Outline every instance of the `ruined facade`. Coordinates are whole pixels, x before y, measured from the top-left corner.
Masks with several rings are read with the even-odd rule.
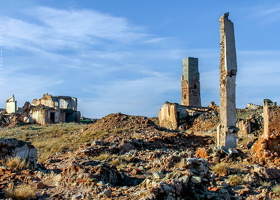
[[[52,96],[47,93],[45,94],[44,94],[42,98],[38,100],[36,99],[33,100],[32,105],[35,106],[44,106],[57,109],[66,109],[74,111],[77,111],[77,98],[68,96]]]
[[[185,129],[188,124],[187,123],[187,118],[193,116],[201,114],[210,110],[212,109],[208,107],[183,106],[176,103],[173,103],[165,102],[160,110],[158,114],[159,118],[160,127],[164,127],[168,129],[173,130],[178,129],[180,125],[182,129]]]
[[[44,94],[42,98],[37,100],[38,99],[33,99],[32,105],[29,105],[29,102],[26,103],[22,110],[25,115],[25,120],[29,121],[31,123],[47,124],[50,123],[79,122],[80,117],[80,113],[77,109],[77,98],[68,96],[53,96],[48,94]]]
[[[183,60],[183,73],[181,77],[181,89],[182,97],[181,104],[185,106],[201,106],[200,89],[200,75],[198,69],[198,58],[189,57],[184,59]]]
[[[221,122],[218,128],[217,139],[217,146],[220,147],[224,146],[228,148],[236,148],[237,144],[237,134],[238,128],[236,128],[236,107],[235,96],[236,92],[235,90],[236,86],[235,81],[236,83],[237,64],[236,57],[235,41],[234,32],[234,27],[232,22],[228,18],[229,13],[225,13],[220,19],[220,43],[221,47],[220,60],[220,120]]]
[[[6,112],[7,114],[16,113],[17,109],[17,101],[15,101],[15,98],[13,94],[11,97],[7,99],[6,104]]]

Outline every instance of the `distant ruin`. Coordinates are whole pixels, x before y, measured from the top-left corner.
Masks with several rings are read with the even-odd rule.
[[[224,146],[228,148],[237,148],[237,135],[238,129],[236,126],[236,92],[235,90],[236,86],[235,81],[236,83],[237,64],[236,57],[235,41],[234,32],[234,27],[232,22],[228,18],[229,13],[225,13],[220,19],[220,43],[221,47],[220,62],[220,119],[221,123],[217,129],[217,146],[220,147]]]
[[[6,102],[6,110],[1,111],[1,117],[7,125],[17,121],[18,122],[36,124],[49,124],[54,123],[75,122],[79,122],[81,116],[80,111],[77,110],[77,98],[68,96],[53,96],[47,93],[40,99],[34,99],[32,103],[26,102],[22,108],[17,108],[17,103],[13,94]]]
[[[182,87],[181,91],[182,95],[182,99],[181,104],[184,106],[195,106],[199,107],[201,106],[200,89],[200,77],[198,67],[198,58],[189,57],[184,59],[183,60],[183,73],[181,79],[181,87]]]
[[[22,110],[24,116],[26,121],[33,123],[46,124],[50,123],[79,122],[80,117],[80,113],[77,109],[77,98],[72,97],[68,96],[54,96],[50,95],[47,93],[48,94],[44,94],[42,98],[38,100],[34,99],[32,103],[32,106],[28,106],[29,102],[26,102],[25,105]]]
[[[220,19],[220,43],[221,47],[220,60],[220,107],[219,109],[220,123],[217,129],[217,147],[236,148],[237,146],[237,133],[239,129],[236,126],[236,110],[235,95],[237,66],[236,55],[234,31],[233,23],[228,18],[229,13],[225,13]],[[190,118],[194,117],[213,109],[211,107],[201,108],[200,87],[200,83],[198,67],[198,58],[188,57],[183,60],[183,74],[181,79],[182,93],[182,105],[166,102],[159,111],[159,118],[160,126],[173,130],[180,127],[184,129],[187,127]],[[250,118],[247,122],[241,122],[239,123],[242,128],[247,133],[251,132],[250,122]]]
[[[11,97],[7,99],[6,104],[6,111],[8,114],[15,113],[17,110],[17,101],[15,101],[15,98],[13,94]]]
[[[188,125],[187,120],[188,117],[191,117],[199,115],[212,109],[208,107],[184,106],[176,103],[165,102],[160,110],[158,115],[159,119],[160,126],[163,127],[173,130],[175,130],[180,127],[182,129],[186,129],[187,125]]]

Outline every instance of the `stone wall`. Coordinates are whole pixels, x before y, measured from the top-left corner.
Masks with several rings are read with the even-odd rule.
[[[264,131],[263,133],[255,143],[253,147],[254,157],[255,161],[256,161],[262,164],[269,163],[273,162],[271,163],[279,164],[280,162],[280,157],[279,159],[280,151],[280,123],[279,125],[280,117],[280,107],[275,106],[275,104],[264,103],[263,110],[264,127]]]
[[[8,114],[15,113],[17,110],[17,101],[15,101],[15,98],[13,94],[11,97],[7,99],[6,104],[6,111]]]
[[[165,102],[158,114],[159,118],[159,123],[160,127],[164,127],[168,129],[174,130],[177,129],[179,121],[177,109],[177,104],[173,103]]]
[[[55,107],[55,103],[52,98],[52,95],[50,95],[47,93],[45,94],[44,94],[42,98],[38,100],[36,99],[33,100],[32,104],[33,106],[37,106],[41,105],[53,108]]]
[[[160,111],[159,112],[159,123],[160,127],[163,127],[169,129],[174,130],[179,128],[179,126],[184,130],[186,129],[188,125],[189,119],[191,117],[197,116],[203,113],[207,112],[212,109],[208,107],[183,106],[176,103],[173,103],[165,102]]]

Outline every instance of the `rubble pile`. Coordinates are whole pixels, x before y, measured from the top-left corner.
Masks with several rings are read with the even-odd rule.
[[[26,160],[27,163],[31,166],[35,168],[37,167],[37,149],[29,142],[25,142],[21,140],[18,140],[14,138],[1,138],[0,141],[0,159],[2,160],[6,159],[10,157],[18,157],[21,159]]]
[[[114,132],[126,130],[134,131],[133,130],[137,131],[149,128],[150,129],[157,129],[157,127],[154,123],[154,122],[150,120],[146,117],[140,116],[133,116],[127,115],[120,113],[116,113],[114,114],[110,114],[100,119],[96,122],[95,123],[88,126],[87,127],[84,131],[90,132],[91,131],[95,131]]]
[[[206,112],[202,114],[196,118],[194,120],[190,129],[191,131],[198,132],[215,132],[220,121],[217,111],[214,110],[210,112]]]

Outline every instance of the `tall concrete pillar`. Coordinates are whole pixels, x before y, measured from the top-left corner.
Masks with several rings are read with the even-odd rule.
[[[238,128],[236,128],[236,76],[237,70],[236,51],[235,46],[234,27],[232,22],[228,18],[229,13],[225,13],[220,19],[220,43],[221,47],[220,60],[220,120],[221,122],[218,128],[217,139],[217,146],[220,147],[224,146],[228,148],[237,148],[237,136]]]
[[[200,75],[198,69],[198,58],[189,57],[184,59],[183,60],[183,74],[181,79],[182,99],[181,104],[187,106],[195,106],[199,107],[201,106],[200,87]]]

